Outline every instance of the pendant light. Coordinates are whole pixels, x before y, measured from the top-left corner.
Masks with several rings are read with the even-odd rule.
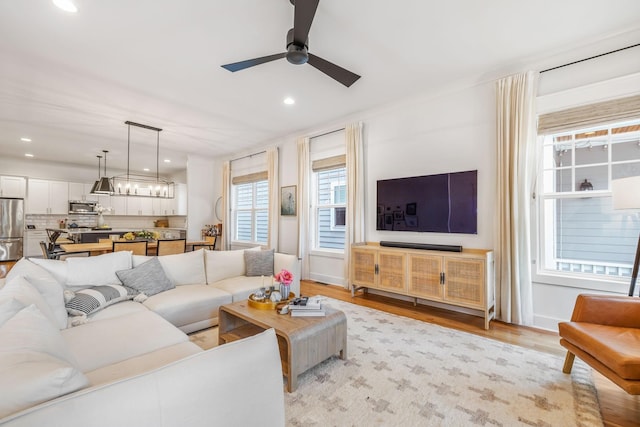
[[[104,155],[105,159],[104,172],[104,176],[100,178],[98,184],[92,194],[113,194],[114,192],[113,186],[111,182],[107,176],[106,165],[107,161],[106,161],[108,150],[103,150]]]
[[[159,134],[163,129],[130,121],[125,121],[127,128],[127,157],[126,174],[112,177],[112,187],[113,195],[122,196],[152,197],[157,198],[175,198],[175,183],[159,176]],[[134,174],[130,169],[131,145],[131,126],[140,128],[156,132],[156,167],[155,176]],[[114,186],[118,191],[113,190]]]
[[[99,159],[98,176],[98,180],[95,181],[91,189],[90,194],[95,194],[95,191],[98,187],[100,181],[101,175],[101,160],[102,156],[100,155],[95,156]]]

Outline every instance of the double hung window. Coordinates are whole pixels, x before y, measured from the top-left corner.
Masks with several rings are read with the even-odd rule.
[[[234,241],[243,243],[260,244],[266,244],[268,239],[268,232],[269,228],[268,219],[269,197],[269,184],[265,172],[239,177],[232,178],[233,200]]]
[[[611,180],[640,175],[640,118],[632,120],[626,120],[599,126],[585,126],[554,133],[548,133],[539,137],[541,158],[539,169],[538,196],[539,272],[565,275],[581,278],[627,281],[631,271],[640,228],[640,218],[637,213],[613,210],[611,193]]]
[[[343,163],[330,169],[319,170],[314,172],[314,185],[315,189],[314,212],[316,226],[316,249],[331,249],[344,250],[345,240],[346,202],[346,168]]]

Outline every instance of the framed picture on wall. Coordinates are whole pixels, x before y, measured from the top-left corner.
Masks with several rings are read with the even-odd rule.
[[[281,216],[296,216],[296,206],[297,202],[296,197],[296,185],[281,187]]]

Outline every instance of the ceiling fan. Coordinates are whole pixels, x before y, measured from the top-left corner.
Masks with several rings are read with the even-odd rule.
[[[288,31],[286,39],[286,52],[247,60],[224,65],[222,67],[232,72],[234,72],[279,59],[286,58],[291,64],[300,65],[307,63],[332,78],[344,85],[349,87],[358,80],[360,76],[308,52],[308,35],[319,1],[320,0],[289,0],[294,6],[294,27]]]

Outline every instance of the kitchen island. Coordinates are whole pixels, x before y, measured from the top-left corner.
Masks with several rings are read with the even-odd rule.
[[[117,235],[119,239],[125,234],[129,232],[137,232],[141,230],[140,228],[94,228],[79,227],[75,228],[68,228],[63,230],[69,237],[69,239],[76,243],[98,243],[102,239],[110,239],[112,235]],[[145,230],[158,232],[161,238],[166,239],[185,238],[186,230],[175,228],[148,228]]]

